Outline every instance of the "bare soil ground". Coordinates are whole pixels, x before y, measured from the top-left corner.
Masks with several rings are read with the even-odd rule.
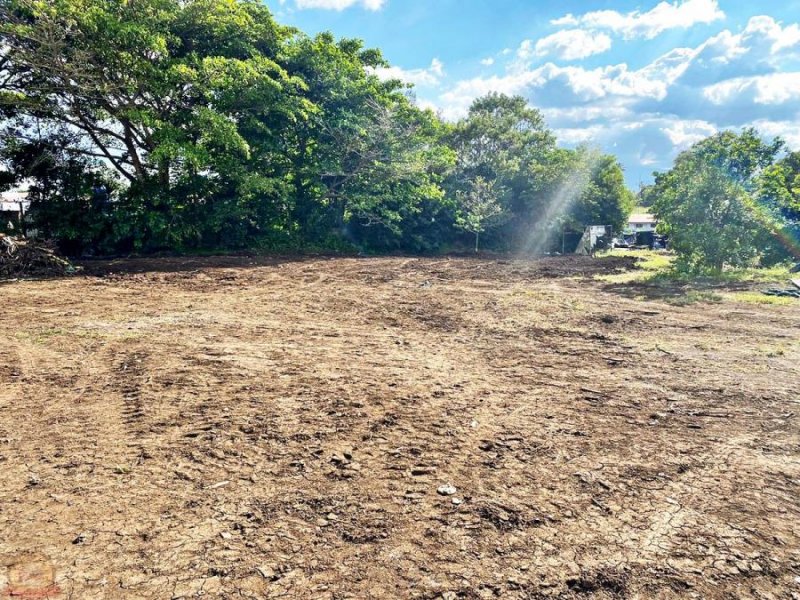
[[[50,281],[13,282],[1,286],[0,407],[0,598],[443,598],[800,598],[800,305],[766,306],[733,303],[676,305],[640,298],[635,284],[610,286],[590,276],[631,265],[622,260],[560,259],[527,262],[467,259],[254,259],[241,257],[92,262],[84,276]]]

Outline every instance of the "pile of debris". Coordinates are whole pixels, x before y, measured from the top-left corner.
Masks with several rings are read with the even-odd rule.
[[[0,279],[55,277],[72,274],[76,271],[73,265],[67,260],[57,255],[56,249],[52,244],[44,243],[37,243],[24,238],[12,237],[0,234]]]
[[[764,291],[763,293],[768,296],[787,297],[800,299],[800,279],[794,279],[790,281],[794,287],[785,289],[779,288],[771,288]]]

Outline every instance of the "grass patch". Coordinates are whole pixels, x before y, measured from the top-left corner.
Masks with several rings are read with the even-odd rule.
[[[757,352],[771,358],[777,358],[784,357],[796,354],[800,346],[800,342],[794,341],[796,342],[789,342],[772,345],[762,345],[757,348]]]
[[[755,268],[729,269],[717,274],[699,274],[683,273],[675,270],[671,266],[656,273],[657,277],[666,281],[675,282],[690,285],[706,287],[745,283],[764,284],[786,283],[791,277],[790,266],[786,265],[779,265],[767,268]]]
[[[17,339],[39,345],[46,345],[52,338],[68,334],[65,330],[57,328],[47,328],[31,331],[33,332],[20,331],[16,332]]]
[[[648,282],[660,277],[664,276],[672,271],[675,259],[674,255],[661,251],[617,249],[597,255],[599,256],[629,256],[639,259],[637,263],[637,269],[616,274],[594,276],[596,280],[612,283],[621,283]]]
[[[742,292],[734,292],[724,294],[725,299],[728,300],[746,303],[764,305],[790,305],[798,302],[798,299],[789,297],[769,296],[757,291],[744,291]]]
[[[765,268],[756,268],[730,269],[718,274],[693,274],[677,272],[674,268],[676,258],[673,254],[663,251],[614,249],[599,256],[631,256],[639,259],[636,270],[620,274],[610,275],[600,275],[595,278],[606,281],[617,282],[621,279],[625,281],[650,281],[656,279],[661,279],[689,284],[694,283],[705,284],[748,283],[783,283],[792,278],[791,267],[789,263]]]
[[[596,275],[594,279],[608,283],[641,283],[671,285],[677,283],[688,286],[702,288],[724,287],[725,285],[746,283],[761,284],[777,284],[786,283],[793,276],[790,263],[763,268],[730,269],[717,274],[704,274],[682,273],[675,270],[675,255],[663,251],[651,250],[625,250],[619,249],[612,252],[606,252],[601,256],[632,256],[639,259],[635,270],[609,275]],[[774,302],[764,301],[763,304],[789,304],[791,297],[778,300],[789,300],[789,302]],[[752,300],[752,297],[743,296],[740,300],[745,301]]]
[[[676,257],[669,252],[657,251],[616,249],[603,255],[626,256],[638,257],[637,268],[623,273],[595,276],[596,280],[615,285],[638,284],[648,291],[641,298],[660,299],[672,305],[682,306],[697,303],[739,302],[763,305],[790,305],[798,301],[793,298],[767,296],[758,289],[746,289],[772,285],[783,287],[792,278],[791,265],[785,264],[764,268],[729,269],[717,274],[691,274],[679,272],[675,268]]]
[[[775,347],[759,347],[758,352],[772,358],[783,357],[786,353],[786,348],[781,346]]]
[[[706,280],[722,283],[785,283],[792,275],[789,264],[784,264],[766,268],[757,268],[733,269],[725,271],[718,275],[698,277],[695,279]]]
[[[663,252],[651,251],[647,251],[643,256],[641,260],[638,264],[640,268],[651,273],[659,274],[663,274],[671,271],[673,267],[675,259],[674,255],[668,254]]]

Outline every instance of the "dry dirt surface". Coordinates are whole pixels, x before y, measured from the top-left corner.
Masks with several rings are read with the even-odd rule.
[[[2,284],[0,367],[0,598],[300,598],[305,599],[800,598],[800,347],[800,305],[768,306],[735,303],[675,305],[640,297],[635,287],[609,286],[591,276],[631,265],[623,260],[559,259],[537,261],[392,258],[368,259],[170,259],[91,263],[81,277]]]

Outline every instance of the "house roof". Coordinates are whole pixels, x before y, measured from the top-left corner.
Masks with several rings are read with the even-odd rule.
[[[641,213],[639,214],[632,214],[629,219],[629,223],[634,224],[657,224],[657,218],[651,214],[647,214]]]

